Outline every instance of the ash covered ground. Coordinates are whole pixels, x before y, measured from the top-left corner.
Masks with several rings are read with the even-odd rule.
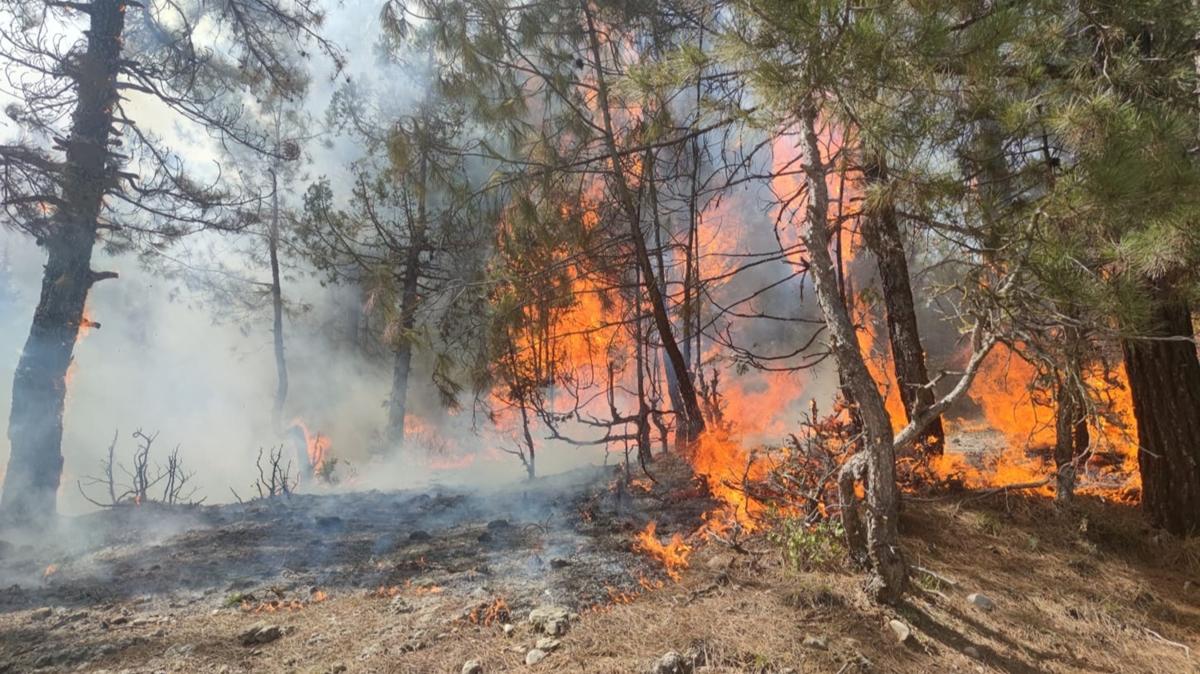
[[[58,531],[24,539],[10,531],[1,536],[0,672],[119,670],[135,662],[147,671],[260,671],[265,647],[245,635],[247,615],[265,618],[318,616],[326,602],[350,596],[362,598],[391,620],[369,652],[345,653],[346,661],[373,671],[400,671],[404,654],[434,647],[461,626],[523,621],[532,609],[545,605],[578,612],[624,600],[663,578],[662,565],[633,549],[634,534],[654,519],[661,535],[695,530],[703,512],[715,506],[682,463],[669,461],[656,465],[657,485],[643,479],[625,488],[613,468],[590,468],[488,491],[436,488],[420,491],[303,494],[242,504],[168,509],[156,506],[117,508],[63,521]],[[321,630],[314,629],[302,639],[321,641]],[[300,658],[285,670],[308,671]]]

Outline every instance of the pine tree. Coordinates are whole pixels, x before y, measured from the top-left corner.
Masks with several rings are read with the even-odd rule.
[[[282,44],[308,40],[337,59],[337,51],[314,33],[322,17],[314,2],[184,2],[150,11],[129,0],[54,2],[15,0],[0,8],[0,55],[6,68],[27,71],[29,77],[15,78],[21,99],[7,110],[20,125],[24,135],[13,144],[0,146],[0,200],[5,205],[6,223],[34,236],[47,253],[41,295],[14,379],[9,431],[12,451],[4,483],[3,509],[13,520],[24,522],[52,515],[63,464],[61,445],[66,372],[83,318],[84,303],[94,283],[117,274],[91,269],[92,252],[99,237],[117,250],[205,227],[238,227],[234,213],[238,198],[187,174],[184,162],[132,118],[137,109],[126,97],[144,95],[173,109],[181,119],[237,142],[266,149],[242,123],[230,96],[249,75],[288,90],[295,75],[281,56]],[[79,32],[82,40],[63,52],[54,31],[44,30],[51,23]],[[214,34],[196,29],[212,23],[229,26],[220,52],[202,40]]]

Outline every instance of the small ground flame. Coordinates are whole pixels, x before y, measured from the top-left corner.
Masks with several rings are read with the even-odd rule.
[[[656,534],[657,523],[652,521],[636,536],[635,549],[646,553],[662,562],[668,575],[675,580],[679,580],[682,570],[688,566],[688,558],[693,548],[685,543],[681,535],[677,533],[673,534],[668,543],[664,545],[658,538]]]
[[[312,433],[302,419],[296,418],[291,421],[293,427],[299,429],[303,435],[310,467],[314,475],[322,475],[324,464],[328,458],[331,447],[331,439],[319,432]]]
[[[467,616],[469,622],[474,625],[490,626],[494,624],[503,624],[511,621],[511,612],[507,603],[503,597],[497,597],[491,602],[474,607]]]

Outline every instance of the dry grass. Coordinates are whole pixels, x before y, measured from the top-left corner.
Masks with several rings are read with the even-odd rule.
[[[702,652],[712,672],[868,672],[1200,672],[1200,544],[1175,540],[1145,528],[1136,510],[1089,500],[1072,513],[1058,513],[1046,500],[1008,495],[966,503],[951,501],[909,504],[902,521],[909,560],[955,583],[917,573],[910,602],[895,609],[871,606],[859,588],[859,576],[844,567],[803,573],[786,569],[777,548],[762,538],[751,542],[752,555],[739,555],[711,545],[696,552],[681,581],[641,595],[635,601],[585,611],[563,640],[562,648],[535,667],[524,666],[524,653],[537,638],[519,618],[516,632],[506,637],[498,625],[478,626],[463,618],[472,602],[438,595],[411,598],[416,611],[396,614],[389,600],[365,595],[338,596],[300,611],[264,617],[290,631],[279,641],[253,649],[237,646],[234,635],[263,617],[231,610],[182,618],[162,635],[99,663],[112,670],[154,671],[353,672],[458,672],[466,659],[482,659],[486,671],[642,672],[667,650]],[[912,626],[915,639],[899,645],[885,625],[895,617]],[[988,613],[965,602],[969,592],[983,592],[995,600],[997,607]],[[826,638],[827,650],[803,645],[805,636]],[[1190,657],[1167,640],[1191,647]],[[184,655],[177,649],[186,643],[194,648]],[[423,648],[405,652],[418,639]]]

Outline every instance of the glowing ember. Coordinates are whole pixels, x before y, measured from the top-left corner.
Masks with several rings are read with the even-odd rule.
[[[656,558],[663,563],[667,573],[672,579],[677,580],[681,577],[681,570],[688,566],[688,558],[693,548],[685,543],[681,535],[677,533],[673,534],[668,543],[664,545],[656,535],[656,522],[651,521],[636,537],[635,548]]]
[[[260,614],[265,613],[287,612],[303,610],[304,605],[300,600],[296,599],[287,600],[277,599],[256,604],[249,601],[242,602],[241,608],[244,612]]]
[[[372,592],[372,596],[379,598],[393,598],[399,595],[402,591],[401,586],[393,585],[391,586],[381,586]]]
[[[58,566],[55,564],[49,564],[45,569],[43,573],[43,579],[47,579],[56,574],[58,570]]]
[[[501,597],[497,597],[492,602],[478,606],[472,609],[468,616],[468,620],[471,624],[476,625],[489,626],[495,624],[508,623],[511,619],[511,612],[505,600]]]
[[[606,586],[605,589],[611,603],[618,605],[631,604],[638,598],[639,594],[635,592],[630,592],[618,590],[610,586]],[[603,606],[592,607],[594,610],[599,611],[609,607]]]
[[[100,327],[100,323],[93,320],[90,310],[85,305],[80,323],[79,328],[76,334],[75,343],[78,344],[94,329]]]

